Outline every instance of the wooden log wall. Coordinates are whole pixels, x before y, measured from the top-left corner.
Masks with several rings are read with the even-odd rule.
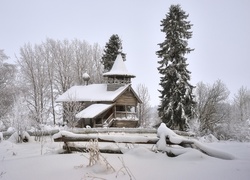
[[[131,91],[128,90],[122,94],[116,101],[116,104],[119,105],[127,105],[136,106],[138,102],[137,101],[136,97],[134,95]]]

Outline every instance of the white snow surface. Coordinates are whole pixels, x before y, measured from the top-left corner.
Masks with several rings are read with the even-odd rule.
[[[93,104],[91,105],[85,109],[76,114],[76,118],[93,118],[100,114],[106,110],[113,106],[113,104]]]
[[[103,163],[92,167],[87,167],[89,162],[87,157],[89,157],[88,153],[57,154],[58,149],[62,149],[62,143],[55,143],[48,137],[44,143],[43,148],[40,142],[35,142],[16,144],[5,140],[0,143],[0,180],[18,180],[22,179],[29,180],[38,180],[51,179],[55,180],[84,179],[101,179],[114,180],[118,179],[125,180],[130,179],[125,170],[118,172],[122,167],[122,164],[118,157],[123,159],[125,164],[129,169],[135,178],[139,180],[165,179],[176,180],[188,179],[197,180],[219,180],[223,179],[232,180],[239,179],[244,180],[248,180],[250,176],[250,143],[230,142],[215,142],[206,144],[211,147],[232,154],[237,158],[234,160],[224,160],[208,156],[195,149],[191,149],[187,152],[174,158],[169,157],[164,153],[155,153],[149,150],[151,146],[136,145],[131,149],[127,149],[126,154],[102,154],[111,165],[115,168],[116,172],[110,172],[106,170]],[[41,155],[41,147],[43,150]]]
[[[83,86],[73,86],[64,93],[57,98],[56,101],[57,102],[62,102],[81,101],[108,101],[112,102],[123,92],[130,86],[130,84],[126,85],[123,86],[114,91],[107,91],[107,84],[89,84],[91,85]]]

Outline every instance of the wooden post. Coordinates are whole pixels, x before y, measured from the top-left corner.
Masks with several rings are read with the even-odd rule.
[[[116,120],[116,105],[114,105],[114,117]]]
[[[65,136],[60,137],[62,138],[62,140],[64,143],[66,150],[67,153],[71,153],[71,150],[67,143],[67,141],[65,137]]]

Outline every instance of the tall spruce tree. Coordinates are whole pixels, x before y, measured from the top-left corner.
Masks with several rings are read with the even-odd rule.
[[[165,38],[164,42],[157,44],[160,46],[160,50],[156,52],[156,53],[161,60],[157,62],[161,65],[158,68],[159,73],[163,76],[160,77],[160,84],[162,88],[160,91],[161,95],[160,94],[161,102],[158,111],[160,117],[165,124],[169,127],[173,129],[183,130],[187,130],[188,126],[187,120],[194,115],[194,108],[195,104],[193,92],[192,92],[194,87],[189,83],[190,77],[191,72],[187,70],[187,58],[184,56],[194,50],[188,47],[188,41],[192,36],[192,31],[190,31],[192,24],[186,20],[189,15],[184,12],[179,5],[171,5],[168,14],[166,14],[166,18],[161,21],[162,30],[161,31],[165,33]]]
[[[110,37],[109,42],[106,43],[104,51],[101,62],[104,66],[104,70],[106,71],[110,71],[116,58],[119,53],[121,53],[122,57],[125,62],[126,58],[126,54],[122,52],[122,41],[117,34],[114,34]]]

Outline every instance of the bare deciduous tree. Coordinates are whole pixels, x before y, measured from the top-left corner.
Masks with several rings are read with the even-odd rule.
[[[236,116],[235,118],[241,121],[247,121],[245,120],[250,119],[250,91],[245,87],[241,87],[236,95],[235,94],[234,101],[234,105],[237,111],[235,114]]]
[[[200,121],[200,132],[203,133],[209,133],[214,132],[215,127],[225,120],[227,115],[228,115],[228,110],[226,105],[226,101],[229,95],[229,92],[224,83],[221,80],[217,80],[212,86],[208,85],[205,85],[205,84],[201,82],[197,84],[196,91],[197,112],[199,123]]]
[[[226,130],[225,128],[224,135],[225,133],[225,139],[232,139],[242,141],[246,140],[250,141],[250,130],[249,132],[250,122],[250,92],[246,87],[242,87],[237,91],[239,92],[235,95],[234,100],[231,106],[230,113],[230,118],[229,122],[225,125]]]
[[[24,82],[24,84],[27,88],[26,96],[26,100],[28,104],[28,107],[33,117],[38,123],[42,123],[45,121],[48,114],[48,104],[49,100],[48,93],[49,88],[47,74],[47,70],[45,64],[46,64],[45,60],[42,55],[42,51],[41,47],[36,45],[33,49],[30,44],[26,45],[20,49],[21,53],[21,57],[18,60],[18,64],[20,67],[20,71],[22,75]]]
[[[81,111],[84,107],[84,104],[80,102],[77,102],[74,97],[73,95],[67,99],[71,100],[67,102],[64,102],[63,105],[64,110],[63,108],[63,110],[65,118],[65,122],[67,122],[67,124],[70,128],[74,128],[78,123],[79,119],[74,116]]]
[[[5,62],[8,58],[5,54],[3,50],[0,49],[0,120],[6,127],[7,123],[5,120],[7,115],[10,111],[13,105],[15,98],[15,83],[14,83],[16,75],[17,70],[15,65],[11,64]]]
[[[77,40],[69,41],[68,40],[58,41],[51,39],[47,39],[46,41],[40,44],[33,46],[29,44],[24,45],[20,50],[20,56],[18,59],[18,63],[24,84],[26,91],[25,95],[31,112],[36,120],[41,123],[47,121],[48,117],[52,117],[55,125],[57,115],[55,111],[55,100],[58,95],[63,93],[74,85],[79,85],[83,84],[82,76],[87,70],[90,75],[90,82],[95,83],[100,83],[102,80],[102,70],[103,68],[100,62],[102,51],[98,44],[91,45],[84,41]],[[63,119],[66,119],[65,115]]]
[[[29,111],[27,107],[27,106],[23,105],[26,103],[23,98],[16,98],[14,105],[8,117],[9,118],[10,126],[10,127],[14,127],[17,134],[17,139],[16,139],[18,143],[24,142],[22,141],[25,139],[23,139],[25,135],[25,131],[27,131],[31,124],[31,122],[29,119]]]
[[[150,106],[149,102],[150,100],[150,96],[148,90],[148,88],[143,84],[139,84],[137,87],[137,93],[142,102],[142,103],[138,105],[139,121],[141,123],[139,123],[141,127],[145,127],[149,126],[150,120]]]

